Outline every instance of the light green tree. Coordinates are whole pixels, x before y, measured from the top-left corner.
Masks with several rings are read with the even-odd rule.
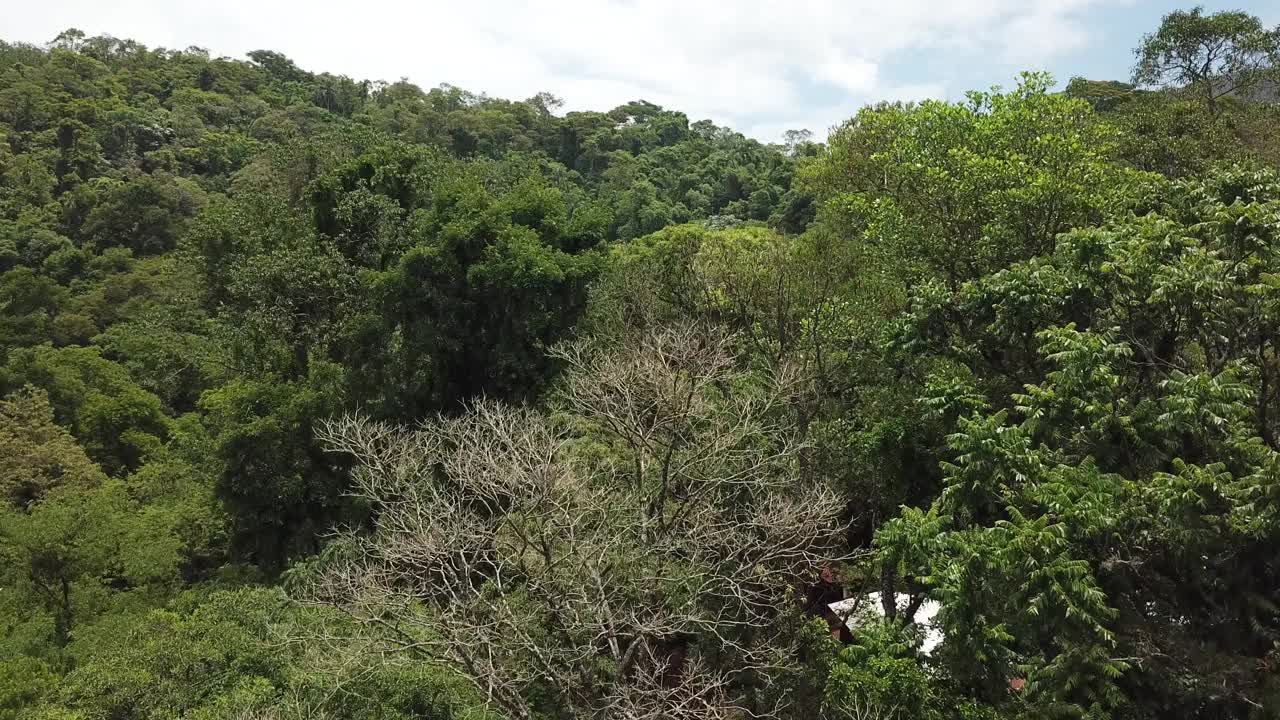
[[[1280,26],[1268,30],[1257,16],[1240,11],[1224,11],[1206,15],[1201,5],[1187,11],[1179,10],[1167,14],[1156,31],[1145,36],[1135,51],[1137,61],[1133,70],[1133,81],[1139,85],[1190,88],[1215,115],[1218,111],[1218,100],[1225,96],[1240,95],[1245,97],[1265,79],[1275,79],[1280,60]]]

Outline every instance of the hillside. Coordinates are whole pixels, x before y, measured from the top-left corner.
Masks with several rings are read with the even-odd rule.
[[[238,60],[67,31],[47,46],[0,43],[0,719],[532,718],[1273,718],[1280,705],[1280,115],[1270,74],[1248,96],[1201,99],[1185,85],[1073,80],[1060,92],[1044,73],[955,102],[868,105],[819,143],[800,133],[776,146],[641,100],[602,112],[567,112],[547,93],[523,100],[311,72],[268,50]]]

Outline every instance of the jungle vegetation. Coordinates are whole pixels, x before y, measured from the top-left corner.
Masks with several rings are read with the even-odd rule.
[[[1280,718],[1280,33],[1244,12],[1175,11],[1137,45],[1133,78],[1065,82],[1040,74],[961,100],[866,106],[822,141],[799,130],[773,145],[641,100],[602,112],[565,112],[550,94],[519,100],[311,72],[268,50],[238,60],[67,30],[46,46],[0,42],[0,719],[95,720],[352,718],[362,720],[793,719]],[[843,641],[822,618],[819,586],[882,605]],[[944,642],[925,653],[919,610],[935,601]]]

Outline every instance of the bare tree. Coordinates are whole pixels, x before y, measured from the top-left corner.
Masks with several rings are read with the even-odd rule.
[[[771,373],[788,376],[786,400],[803,435],[825,399],[838,395],[851,348],[862,347],[866,330],[849,324],[849,284],[857,262],[846,241],[814,233],[804,241],[762,230],[729,235],[680,229],[671,231],[661,251],[633,260],[625,272],[616,273],[595,290],[590,319],[596,335],[626,334],[690,318],[729,330],[752,362],[763,363]],[[860,302],[876,302],[872,294],[858,297]]]
[[[376,531],[343,533],[305,597],[342,608],[390,648],[454,667],[479,688],[496,708],[515,718],[528,718],[541,702],[576,717],[705,718],[776,715],[780,708],[757,709],[742,696],[742,677],[765,678],[794,662],[780,618],[796,585],[815,578],[822,567],[840,560],[839,497],[797,472],[798,436],[778,407],[788,382],[783,376],[761,379],[736,370],[728,339],[690,327],[650,330],[628,347],[606,350],[578,343],[556,353],[571,368],[556,416],[481,400],[460,418],[439,418],[409,430],[350,416],[327,424],[322,437],[330,448],[356,457],[356,492],[376,509]]]

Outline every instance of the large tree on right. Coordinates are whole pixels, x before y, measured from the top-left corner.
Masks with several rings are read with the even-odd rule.
[[[963,686],[992,702],[1008,696],[1008,678],[1026,678],[1018,697],[1041,717],[1268,717],[1279,704],[1280,582],[1280,314],[1280,177],[1237,169],[1204,181],[1173,184],[1149,205],[1101,227],[1078,229],[1059,237],[1054,253],[1010,266],[949,292],[938,281],[919,286],[891,344],[904,371],[923,373],[925,389],[916,400],[947,427],[940,494],[928,508],[906,508],[876,534],[883,560],[924,585],[941,604],[946,640],[933,657]]]
[[[1156,31],[1145,36],[1135,52],[1137,60],[1133,72],[1133,81],[1139,85],[1189,88],[1202,98],[1211,112],[1216,114],[1218,100],[1224,96],[1246,94],[1257,89],[1264,80],[1275,77],[1280,51],[1280,27],[1267,29],[1259,18],[1242,11],[1222,11],[1207,16],[1199,6],[1187,11],[1180,10],[1167,14]]]

